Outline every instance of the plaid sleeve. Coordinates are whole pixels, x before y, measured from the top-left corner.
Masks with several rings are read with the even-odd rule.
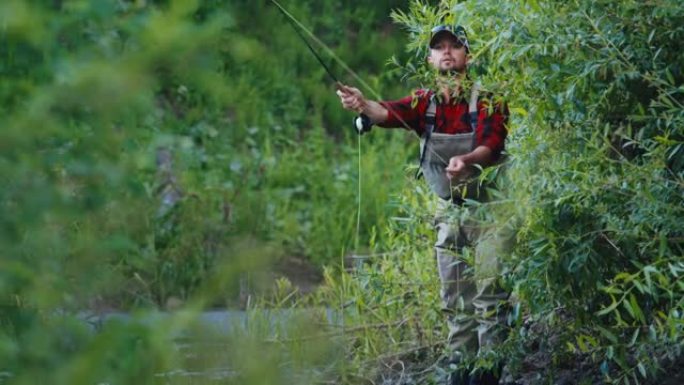
[[[504,103],[497,103],[492,106],[487,99],[480,102],[478,118],[477,133],[477,145],[485,146],[491,149],[495,160],[499,158],[501,153],[504,149],[505,144],[505,140],[507,136],[507,128],[509,113],[508,106]]]
[[[419,133],[421,130],[421,120],[424,114],[425,106],[424,107],[425,101],[422,92],[418,92],[416,96],[418,97],[417,103],[414,103],[414,97],[410,95],[395,101],[380,101],[379,103],[388,110],[388,114],[386,120],[377,124],[378,126],[388,128],[400,127],[405,128],[409,128]]]

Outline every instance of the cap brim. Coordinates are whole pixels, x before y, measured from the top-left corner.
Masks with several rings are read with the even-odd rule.
[[[451,31],[449,30],[441,30],[433,35],[430,40],[429,45],[430,48],[434,48],[434,46],[439,39],[440,38],[445,35],[449,35],[453,37],[455,39],[463,43],[467,50],[468,48],[469,50],[469,46],[467,41],[468,40],[458,36]]]

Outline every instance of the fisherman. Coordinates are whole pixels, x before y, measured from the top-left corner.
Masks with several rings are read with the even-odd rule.
[[[450,384],[498,384],[499,369],[475,373],[465,363],[467,357],[484,353],[503,340],[505,313],[501,310],[509,295],[499,287],[498,260],[509,244],[511,238],[478,225],[467,199],[487,202],[487,192],[477,181],[478,170],[496,164],[501,158],[507,133],[508,110],[504,103],[496,103],[473,83],[467,73],[470,47],[465,29],[461,26],[439,25],[432,29],[427,61],[436,71],[435,89],[422,89],[397,101],[369,101],[358,88],[341,85],[337,92],[343,107],[361,114],[354,122],[359,133],[369,131],[372,124],[387,128],[402,127],[415,131],[421,138],[420,170],[434,193],[440,197],[435,221],[437,236],[435,251],[441,284],[441,294],[445,310],[448,314],[450,366],[455,368],[446,381]],[[466,247],[474,247],[474,266],[468,266],[464,257]]]

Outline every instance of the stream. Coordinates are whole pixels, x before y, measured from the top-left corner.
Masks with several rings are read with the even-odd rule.
[[[239,310],[211,310],[198,313],[168,312],[151,312],[133,316],[127,313],[83,314],[79,316],[97,332],[105,329],[110,324],[120,322],[140,322],[146,325],[159,325],[159,331],[170,330],[168,337],[174,350],[170,355],[174,357],[171,369],[155,374],[155,383],[168,385],[185,384],[207,384],[231,382],[239,379],[241,383],[259,383],[259,376],[276,381],[289,378],[293,381],[307,382],[302,376],[309,378],[313,369],[307,369],[309,360],[313,365],[309,368],[328,363],[315,351],[328,342],[319,336],[332,326],[341,324],[333,310],[317,309],[243,311]],[[260,362],[269,369],[261,370],[254,367],[254,362]],[[307,343],[314,352],[312,357],[306,356]],[[282,342],[299,340],[308,342],[287,344]],[[290,366],[298,367],[294,371]]]

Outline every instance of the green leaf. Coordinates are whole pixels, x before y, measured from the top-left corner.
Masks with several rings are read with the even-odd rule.
[[[633,295],[635,294],[630,294],[630,300],[629,302],[631,306],[630,306],[633,312],[633,316],[639,321],[643,324],[647,323],[646,322],[644,315],[641,309],[641,308],[637,302],[636,296]]]
[[[635,329],[629,344],[628,346],[634,346],[640,333],[640,329],[639,327],[635,328]]]
[[[634,320],[637,320],[637,317],[634,309],[632,305],[631,301],[622,301],[622,304],[629,314]]]
[[[596,313],[597,316],[602,316],[612,312],[619,306],[620,302],[617,302],[613,296],[611,296],[612,302],[609,306],[601,310]]]
[[[665,74],[670,85],[675,85],[675,81],[674,77],[669,69],[666,69],[665,72]]]
[[[586,353],[589,350],[584,341],[584,337],[585,336],[581,335],[576,338],[576,339],[579,349],[582,353]]]
[[[645,293],[646,291],[643,285],[640,281],[636,280],[635,280],[633,281],[632,282],[633,286],[637,288],[637,290],[641,293]]]
[[[614,279],[615,281],[619,281],[621,280],[625,282],[630,282],[633,278],[634,277],[632,274],[625,272],[621,272],[616,275],[615,275]]]
[[[618,344],[618,339],[614,333],[607,329],[599,325],[596,325],[596,326],[600,333],[612,343],[614,344]],[[612,347],[608,347],[611,349],[610,351],[612,352]]]
[[[610,285],[612,286],[605,286],[600,289],[603,291],[609,294],[622,294],[623,292],[620,288]]]
[[[641,362],[640,361],[637,365],[639,372],[642,376],[642,377],[646,378],[647,376],[646,369],[643,363]]]
[[[659,273],[657,269],[653,266],[649,265],[644,268],[644,274],[646,282],[646,285],[648,289],[647,292],[651,294],[653,294],[653,285],[651,277],[651,274],[657,274]]]
[[[660,258],[664,258],[662,257],[667,254],[666,253],[668,249],[667,240],[665,234],[661,233],[659,236],[659,247],[658,254]]]

